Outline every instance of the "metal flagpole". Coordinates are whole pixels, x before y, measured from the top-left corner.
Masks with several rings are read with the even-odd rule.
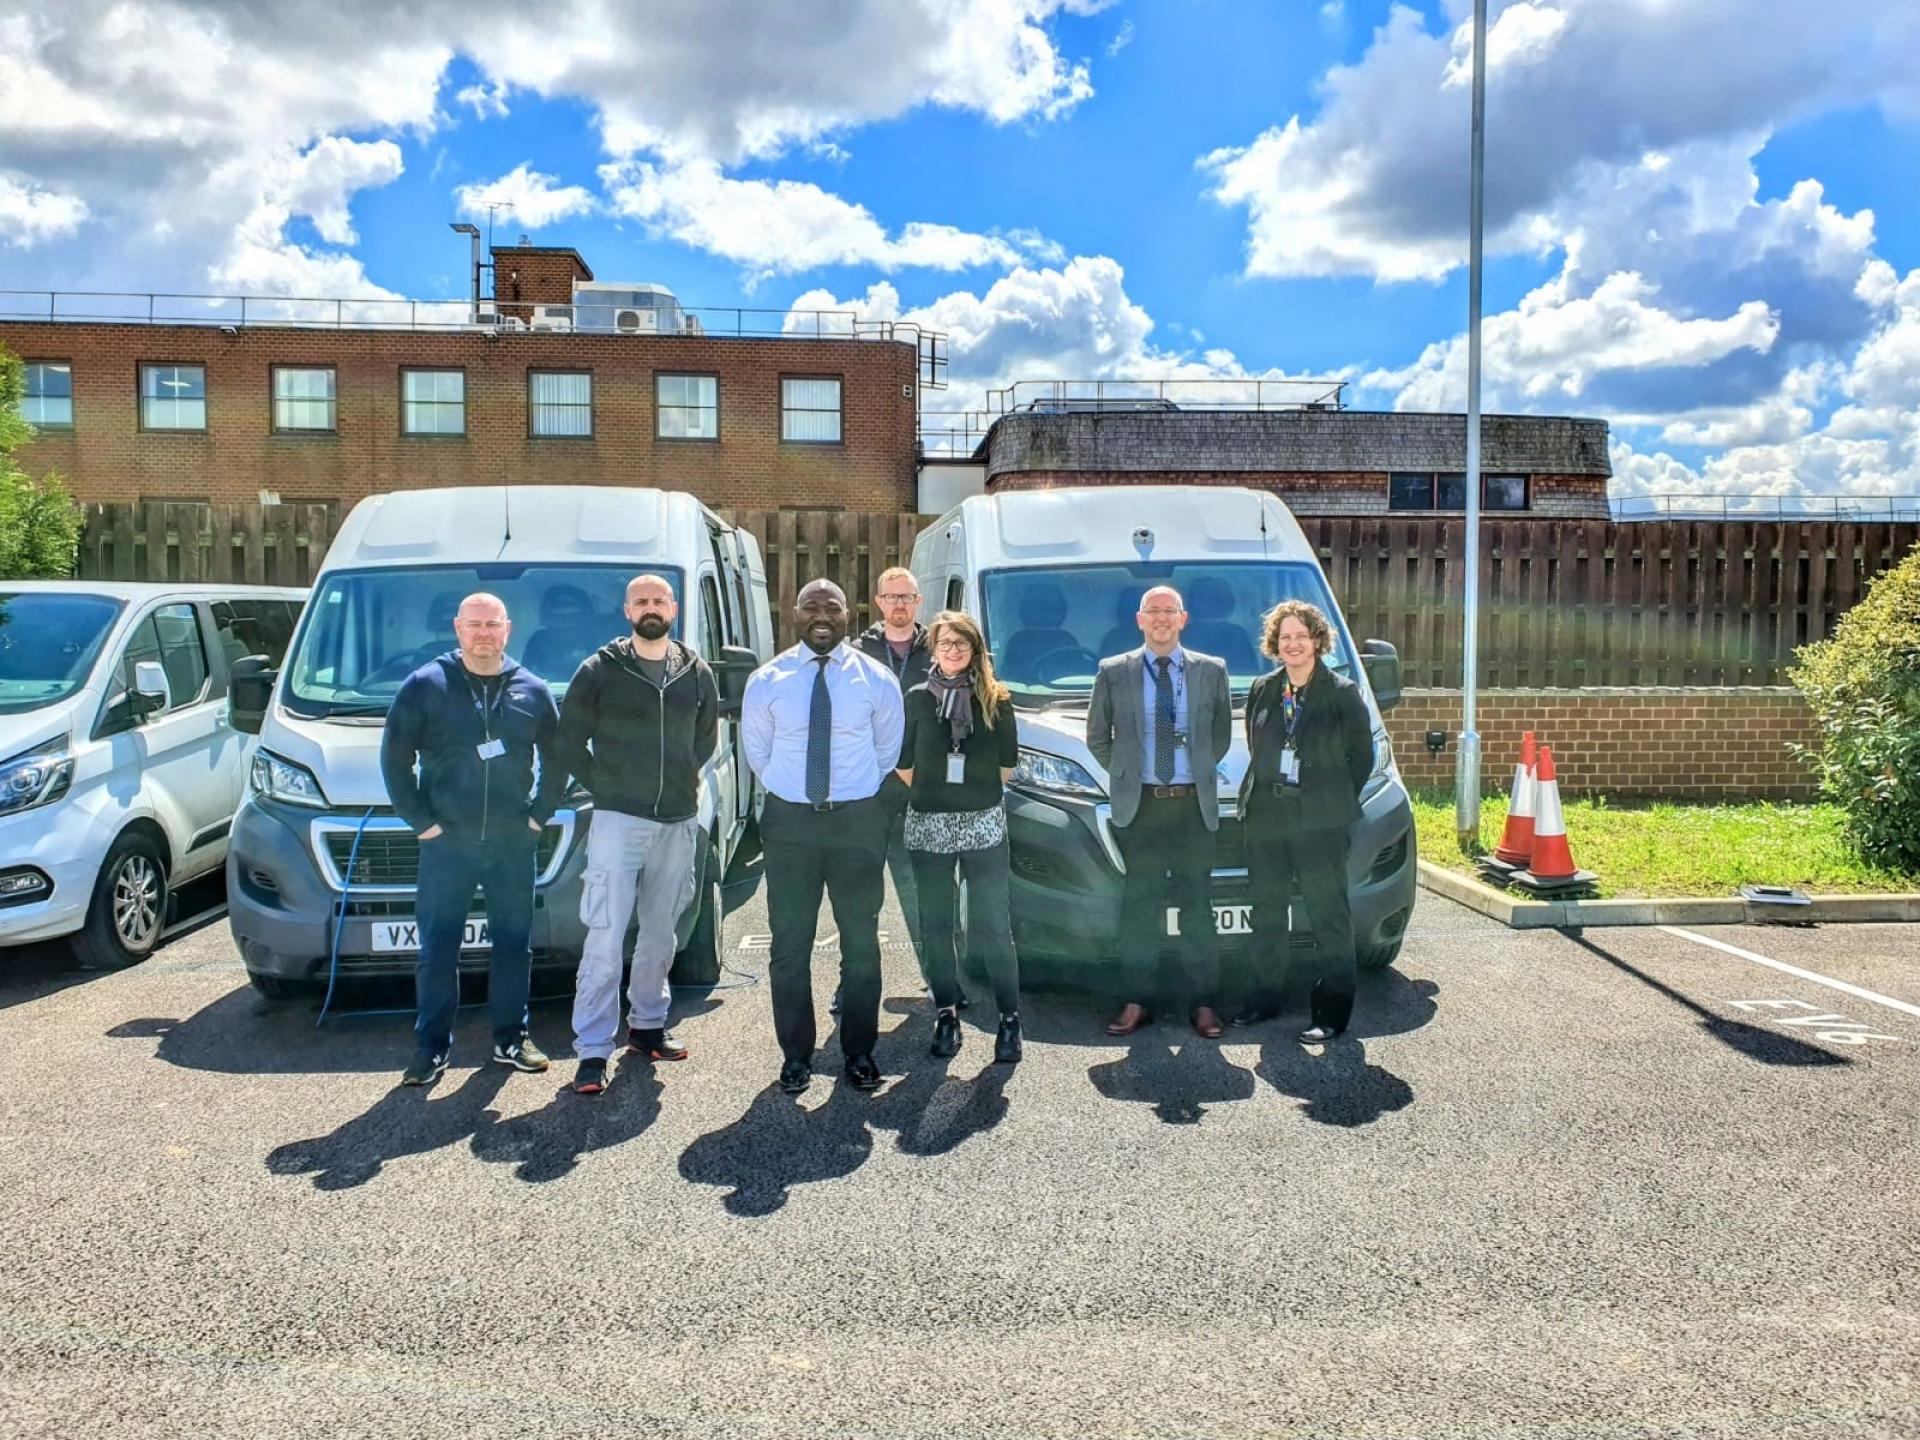
[[[1478,841],[1480,826],[1480,739],[1477,729],[1477,683],[1481,482],[1480,476],[1482,255],[1484,171],[1486,0],[1474,0],[1471,119],[1468,374],[1465,475],[1466,535],[1464,570],[1462,728],[1458,741],[1456,776],[1456,833],[1463,850]]]

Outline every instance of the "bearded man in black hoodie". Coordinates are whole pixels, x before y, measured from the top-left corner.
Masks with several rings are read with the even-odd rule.
[[[577,977],[573,1021],[578,1064],[573,1089],[588,1096],[604,1090],[618,1027],[623,942],[630,918],[639,917],[628,991],[628,1054],[649,1061],[682,1061],[689,1052],[666,1029],[676,924],[695,889],[701,832],[697,816],[701,770],[717,749],[719,704],[716,682],[707,661],[669,635],[678,608],[669,582],[648,573],[629,582],[624,610],[634,633],[604,646],[583,662],[566,691],[559,723],[559,759],[594,797],[580,918],[588,929]]]

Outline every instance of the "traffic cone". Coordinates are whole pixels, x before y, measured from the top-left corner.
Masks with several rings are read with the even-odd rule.
[[[1536,783],[1535,771],[1536,757],[1534,731],[1523,733],[1520,761],[1516,765],[1502,837],[1494,852],[1494,857],[1510,866],[1526,866],[1531,859],[1535,833]]]
[[[1568,841],[1551,747],[1542,745],[1539,750],[1533,843],[1529,865],[1517,878],[1549,886],[1568,885],[1593,878],[1590,873],[1580,871],[1574,862]]]

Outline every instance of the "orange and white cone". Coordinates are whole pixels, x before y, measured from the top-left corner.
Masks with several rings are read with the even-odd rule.
[[[1520,760],[1516,765],[1502,837],[1494,852],[1495,859],[1510,865],[1526,866],[1531,859],[1535,833],[1536,790],[1537,786],[1535,773],[1536,757],[1534,732],[1528,731],[1523,734]]]
[[[1533,841],[1528,873],[1537,880],[1549,881],[1572,880],[1580,874],[1571,854],[1557,781],[1557,775],[1550,746],[1542,745],[1539,750]]]

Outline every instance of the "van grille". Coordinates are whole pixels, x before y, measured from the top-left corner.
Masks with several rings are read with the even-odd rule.
[[[371,828],[361,835],[358,852],[354,853],[355,835],[350,831],[328,831],[323,838],[336,873],[345,877],[350,857],[353,863],[353,874],[346,877],[349,886],[414,886],[418,881],[419,843],[413,832]],[[544,874],[553,860],[562,832],[550,824],[542,830],[536,845],[536,874]]]

